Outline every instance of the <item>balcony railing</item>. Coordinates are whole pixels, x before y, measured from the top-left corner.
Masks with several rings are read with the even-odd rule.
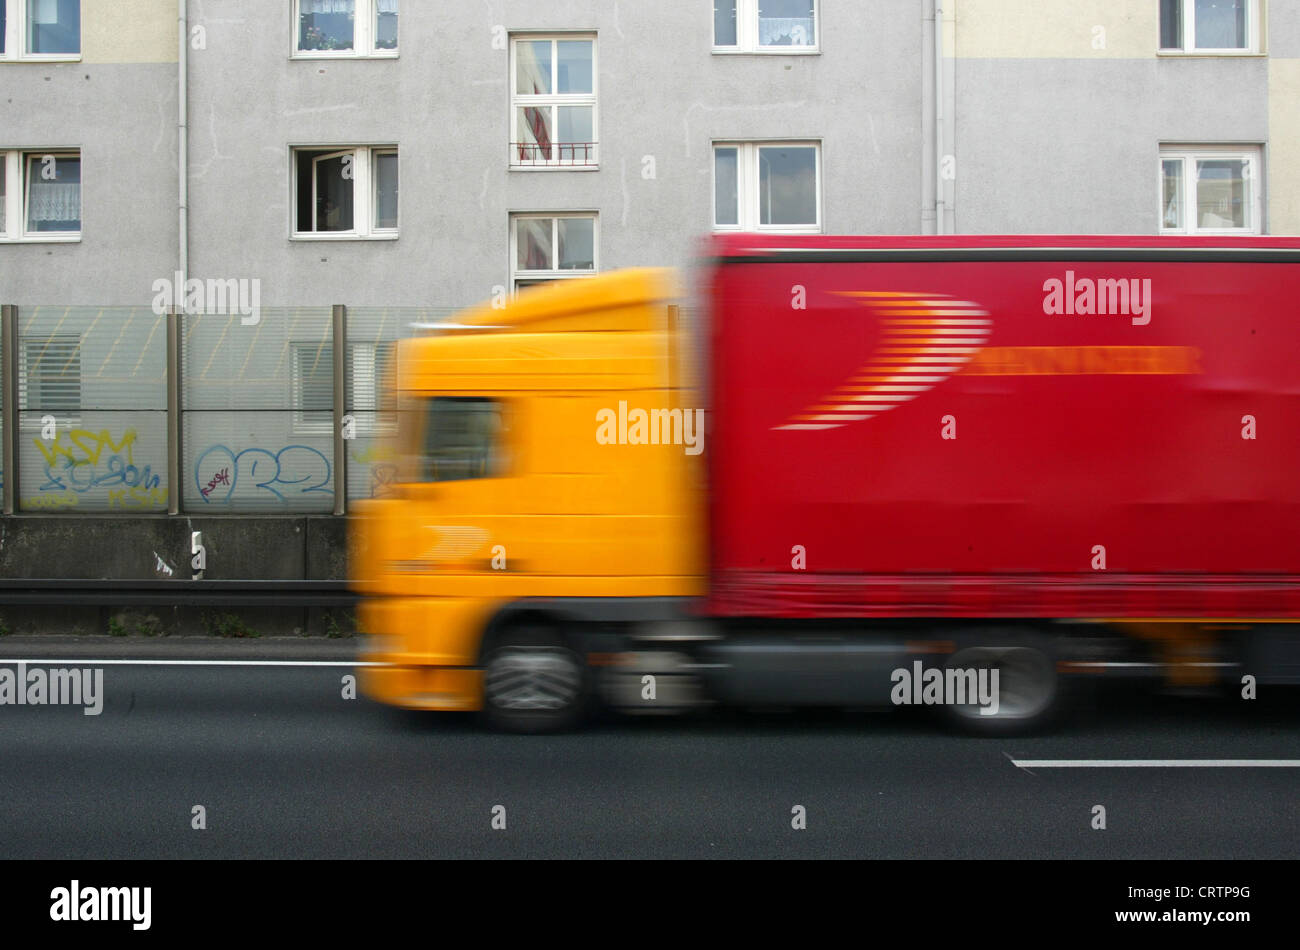
[[[545,144],[534,142],[510,143],[511,166],[593,166],[597,164],[596,152],[597,142],[561,142]]]

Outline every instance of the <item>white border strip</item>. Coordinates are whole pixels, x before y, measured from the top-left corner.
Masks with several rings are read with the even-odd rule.
[[[1026,760],[1011,759],[1012,764],[1020,768],[1234,768],[1274,767],[1279,768],[1300,768],[1300,759],[1126,759],[1068,760],[1064,759]]]

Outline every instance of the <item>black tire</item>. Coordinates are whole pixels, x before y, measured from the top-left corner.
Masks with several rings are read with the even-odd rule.
[[[503,630],[489,649],[484,661],[484,718],[491,727],[501,731],[530,734],[559,732],[574,728],[585,719],[589,704],[589,678],[581,656],[572,649],[558,630],[542,626],[522,626]]]
[[[1057,673],[1054,653],[1046,639],[1011,635],[964,644],[945,660],[944,669],[998,670],[998,700],[996,712],[991,713],[975,704],[942,706],[943,714],[952,727],[968,735],[998,737],[1025,735],[1042,731],[1055,722],[1064,705],[1062,683]]]

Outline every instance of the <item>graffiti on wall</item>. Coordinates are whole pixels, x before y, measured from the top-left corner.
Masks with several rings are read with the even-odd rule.
[[[395,453],[389,447],[377,444],[369,446],[361,451],[354,450],[350,454],[353,461],[359,464],[368,466],[369,482],[369,498],[381,498],[391,496],[396,493],[398,470]]]
[[[289,445],[275,451],[258,447],[245,448],[237,452],[225,445],[218,444],[209,447],[199,454],[194,465],[195,486],[203,504],[229,504],[238,492],[240,498],[288,504],[293,499],[320,493],[332,497],[331,466],[323,453],[311,446]]]
[[[41,452],[44,481],[37,486],[37,494],[23,499],[22,506],[26,508],[61,508],[78,506],[82,498],[93,492],[104,492],[110,507],[136,509],[166,508],[167,491],[161,487],[161,476],[154,473],[150,464],[138,464],[135,458],[136,429],[126,429],[117,437],[109,430],[72,429],[61,432],[53,439],[34,438],[33,442]]]

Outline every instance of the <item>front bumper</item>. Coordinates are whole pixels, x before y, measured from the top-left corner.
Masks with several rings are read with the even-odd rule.
[[[402,708],[447,711],[473,711],[481,709],[483,704],[483,673],[482,669],[426,666],[385,665],[360,667],[359,682],[363,693],[373,700]]]

